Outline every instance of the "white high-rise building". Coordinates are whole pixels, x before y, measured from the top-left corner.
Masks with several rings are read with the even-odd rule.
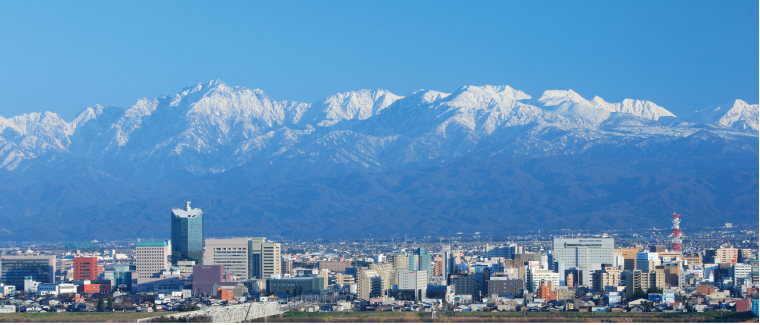
[[[731,271],[731,275],[734,284],[737,284],[739,279],[751,279],[752,270],[752,266],[749,264],[737,263],[732,266]]]
[[[398,288],[402,290],[415,290],[415,296],[417,301],[421,301],[422,299],[426,299],[426,293],[428,282],[428,273],[426,270],[416,271],[402,270],[398,272],[399,285]]]
[[[136,242],[136,248],[135,263],[138,278],[151,278],[157,276],[165,270],[169,270],[171,266],[169,257],[171,252],[171,246],[170,241],[153,241],[149,242]]]
[[[553,240],[553,251],[552,258],[553,262],[560,262],[564,265],[564,269],[556,271],[564,276],[565,271],[572,268],[581,271],[581,285],[591,286],[591,274],[595,271],[602,269],[601,265],[606,264],[615,265],[614,250],[614,238],[559,238],[555,237]]]
[[[518,253],[517,250],[517,245],[513,243],[508,243],[510,244],[505,244],[496,246],[486,245],[486,258],[501,257],[507,259],[513,259],[513,255]]]
[[[553,287],[560,283],[560,278],[559,273],[554,272],[550,270],[542,270],[537,267],[533,267],[528,270],[528,278],[526,282],[529,291],[535,293],[538,289],[541,283],[551,281]]]

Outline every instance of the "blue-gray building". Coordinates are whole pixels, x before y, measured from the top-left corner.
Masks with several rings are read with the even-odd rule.
[[[172,233],[171,244],[172,263],[174,264],[178,261],[194,261],[196,265],[203,265],[204,231],[204,222],[203,220],[204,212],[202,208],[190,208],[190,201],[186,201],[186,205],[185,209],[172,209],[171,224]]]
[[[44,283],[55,283],[55,273],[56,259],[54,255],[20,256],[7,255],[5,256],[0,256],[0,283],[7,285],[14,285],[19,290],[23,290],[24,286],[24,281],[26,277],[31,277],[33,281]]]
[[[411,271],[428,271],[429,278],[432,274],[431,261],[430,255],[422,248],[417,249],[413,250],[412,254],[409,255],[409,265],[408,269]]]

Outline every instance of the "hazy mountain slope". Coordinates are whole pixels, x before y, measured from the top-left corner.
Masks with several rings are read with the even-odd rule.
[[[343,176],[302,180],[285,179],[262,181],[246,172],[256,166],[245,166],[226,173],[210,175],[182,182],[162,184],[168,190],[143,200],[111,205],[98,204],[82,208],[65,207],[27,217],[43,222],[34,228],[23,222],[12,229],[15,236],[23,236],[42,227],[51,238],[87,238],[97,228],[99,238],[128,237],[166,237],[169,231],[169,208],[180,205],[184,198],[190,197],[207,211],[206,231],[209,237],[260,234],[274,234],[332,237],[359,237],[361,233],[377,235],[400,233],[438,235],[456,231],[485,231],[504,232],[534,229],[595,229],[661,227],[669,225],[668,212],[675,210],[683,215],[685,231],[694,226],[718,226],[727,221],[741,225],[756,223],[758,186],[757,162],[752,168],[707,156],[673,156],[654,158],[642,156],[639,160],[627,162],[605,160],[577,155],[530,158],[506,155],[485,159],[465,159],[445,167],[420,170],[401,170],[379,173],[354,172]],[[85,226],[64,221],[76,215]],[[747,160],[745,155],[731,158]]]

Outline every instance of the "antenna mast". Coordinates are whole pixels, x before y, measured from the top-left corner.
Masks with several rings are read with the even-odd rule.
[[[671,250],[677,252],[681,252],[681,247],[683,234],[681,233],[680,224],[680,215],[673,213],[672,230],[673,232],[671,236],[672,237],[671,244]]]

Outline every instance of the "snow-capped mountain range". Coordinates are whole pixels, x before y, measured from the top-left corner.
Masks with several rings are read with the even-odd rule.
[[[261,90],[228,86],[218,79],[187,87],[173,96],[140,99],[129,109],[97,105],[85,109],[68,123],[52,112],[26,114],[9,118],[0,117],[0,168],[30,174],[39,173],[70,158],[101,164],[108,173],[119,171],[131,178],[148,182],[181,174],[200,175],[221,173],[244,164],[269,165],[286,161],[308,164],[333,164],[354,170],[381,171],[404,167],[438,166],[466,156],[487,157],[503,153],[526,156],[582,154],[599,146],[628,144],[640,146],[643,139],[673,140],[706,130],[723,139],[758,137],[758,105],[738,100],[730,107],[724,106],[702,110],[682,118],[649,101],[627,99],[620,103],[609,103],[598,97],[588,100],[571,90],[546,90],[537,101],[525,93],[507,86],[465,86],[451,93],[423,90],[402,97],[385,90],[363,90],[336,94],[314,104],[273,100]]]
[[[609,103],[598,97],[587,100],[571,90],[548,90],[536,98],[508,86],[466,86],[449,93],[424,89],[403,97],[384,90],[363,90],[336,94],[314,104],[274,100],[260,90],[232,87],[216,80],[187,87],[175,95],[140,99],[128,109],[97,105],[85,109],[69,123],[50,111],[0,119],[0,239],[19,240],[41,237],[53,240],[81,240],[149,237],[167,238],[169,209],[188,198],[208,212],[206,230],[209,236],[357,236],[362,233],[438,235],[452,231],[529,231],[537,229],[609,229],[667,227],[673,209],[686,217],[683,226],[718,226],[726,222],[757,227],[758,203],[758,106],[738,100],[731,105],[712,107],[680,117],[649,101],[627,99],[619,103]]]

